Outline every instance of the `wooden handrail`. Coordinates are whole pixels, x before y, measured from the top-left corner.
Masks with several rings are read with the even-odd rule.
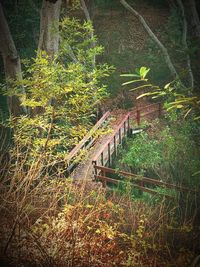
[[[162,109],[162,103],[160,102],[158,103],[154,103],[141,108],[138,108],[136,109],[135,118],[137,121],[138,126],[140,123],[141,118],[153,113],[158,112],[160,117]],[[152,106],[158,106],[158,108],[157,109],[148,111],[144,113],[141,113],[146,109]]]
[[[174,197],[166,194],[163,194],[161,193],[146,187],[134,184],[132,184],[132,186],[142,191],[147,192],[152,194],[156,194],[164,196],[170,198],[174,199]],[[95,175],[95,178],[99,180],[102,180],[104,182],[108,182],[118,185],[121,183],[126,184],[126,182],[125,181],[121,181],[117,180],[107,177],[100,175]]]
[[[103,171],[105,173],[120,174],[126,177],[134,177],[134,181],[135,180],[152,184],[157,185],[165,186],[165,187],[169,188],[173,188],[177,189],[181,191],[189,191],[194,193],[198,193],[198,191],[196,190],[191,189],[186,187],[175,185],[169,183],[154,179],[145,177],[139,176],[136,174],[130,173],[123,171],[119,171],[106,167],[95,165],[94,166],[95,169]]]
[[[73,148],[67,156],[66,160],[70,161],[84,146],[86,142],[90,139],[95,132],[110,115],[110,113],[111,112],[107,111],[96,124],[95,124],[87,135]]]
[[[92,162],[96,162],[101,155],[104,150],[106,150],[109,144],[111,143],[115,136],[122,127],[123,127],[124,123],[125,122],[129,119],[131,112],[128,112],[128,113],[120,123],[117,127],[113,134],[110,137],[107,141],[98,152],[93,159]]]
[[[153,113],[157,112],[159,110],[152,110],[145,113],[143,113],[142,112],[141,117],[144,117]]]
[[[143,107],[139,108],[137,108],[137,110],[142,111],[145,109],[146,109],[152,106],[156,106],[161,104],[161,102],[157,102],[159,103],[153,103]]]

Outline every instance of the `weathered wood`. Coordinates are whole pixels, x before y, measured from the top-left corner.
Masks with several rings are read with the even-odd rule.
[[[114,137],[114,135],[115,137],[117,133],[118,135],[119,130],[121,133],[121,129],[124,125],[124,122],[127,121],[130,116],[131,113],[129,112],[120,123],[117,127],[113,134],[111,136],[108,140],[102,147],[99,151],[95,156],[92,161],[93,162],[98,161],[98,160],[100,156],[103,151],[107,150],[108,144],[109,144],[113,141]],[[120,135],[119,138],[120,140]]]
[[[111,153],[110,142],[108,145],[108,165],[111,166]]]
[[[93,134],[97,131],[108,118],[110,116],[110,112],[109,111],[105,113],[101,118],[94,126],[86,136],[75,146],[67,156],[66,160],[70,163],[73,159],[80,151],[85,145],[87,141],[91,138],[90,143],[91,146],[95,139],[96,138],[92,138]]]
[[[95,175],[95,179],[97,180],[101,180],[105,186],[106,182],[108,182],[116,185],[120,185],[120,183],[125,184],[128,182],[116,180],[112,178],[107,177],[100,175]],[[163,194],[154,190],[145,187],[140,185],[132,184],[132,186],[144,192],[149,192],[147,193],[161,195],[164,197],[165,197],[169,198],[174,199],[174,197],[166,194]]]
[[[154,110],[152,110],[145,113],[143,113],[142,112],[141,117],[144,117],[153,113],[158,112],[158,109]]]
[[[136,111],[136,116],[137,124],[140,125],[141,111],[139,110]]]
[[[106,173],[119,174],[126,177],[130,177],[134,178],[135,181],[139,181],[155,185],[158,185],[166,187],[171,189],[172,188],[177,189],[181,191],[187,191],[195,193],[199,193],[197,192],[199,191],[195,190],[182,186],[180,186],[172,184],[158,180],[146,177],[140,176],[139,176],[136,174],[130,173],[123,171],[119,171],[106,167],[104,167],[96,165],[96,166],[93,167],[97,170],[102,170]]]

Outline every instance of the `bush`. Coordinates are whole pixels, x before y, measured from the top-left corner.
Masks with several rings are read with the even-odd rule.
[[[154,123],[152,130],[148,133],[143,133],[128,143],[128,151],[125,153],[121,153],[124,155],[120,163],[126,164],[131,168],[133,172],[158,177],[162,180],[193,187],[198,186],[199,182],[198,175],[194,175],[200,170],[199,151],[196,143],[197,133],[200,129],[198,123],[185,121],[175,121],[170,123],[170,126],[166,125],[158,127]]]

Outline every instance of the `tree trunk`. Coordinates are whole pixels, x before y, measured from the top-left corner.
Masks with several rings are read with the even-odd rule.
[[[91,17],[89,11],[85,2],[85,0],[80,0],[81,6],[82,9],[85,15],[87,21],[92,23]],[[95,68],[96,62],[96,58],[94,54],[92,62],[92,67]],[[93,49],[96,45],[96,44],[94,40],[91,46]],[[94,31],[92,31],[91,34],[90,38],[91,37],[92,40],[94,37]]]
[[[8,24],[3,11],[2,5],[0,2],[0,51],[3,58],[5,77],[7,80],[10,79],[21,79],[22,77],[20,58],[18,54],[13,40],[9,29]],[[8,97],[8,105],[10,113],[14,116],[18,116],[23,113],[23,109],[20,105],[20,100],[15,96],[11,97]]]
[[[166,63],[171,73],[171,75],[175,78],[179,78],[178,73],[177,73],[175,68],[170,58],[170,57],[166,48],[157,37],[150,28],[142,16],[134,9],[124,0],[120,0],[121,4],[135,16],[136,16],[143,26],[147,32],[154,42],[155,42],[162,52]]]
[[[188,3],[190,7],[191,13],[192,17],[191,15],[191,20],[192,26],[194,30],[195,38],[196,36],[199,40],[200,42],[200,21],[196,6],[195,0],[188,0]]]
[[[60,0],[43,0],[40,18],[41,16],[40,27],[40,34],[38,48],[38,52],[42,50],[46,51],[49,56],[52,57],[58,52],[59,42],[59,21],[62,1]]]
[[[182,1],[183,0],[177,0],[177,2],[181,11],[182,21],[183,26],[182,33],[182,44],[186,54],[186,58],[188,71],[189,77],[189,87],[193,88],[194,86],[194,79],[192,70],[191,65],[190,55],[189,55],[188,51],[187,36],[188,29],[187,22],[185,15],[184,7]]]

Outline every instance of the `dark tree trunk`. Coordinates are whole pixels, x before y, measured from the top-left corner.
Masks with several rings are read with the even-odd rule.
[[[191,12],[190,11],[191,15],[191,24],[193,29],[193,33],[196,38],[200,41],[200,23],[199,14],[198,14],[195,0],[188,0],[188,2]]]
[[[10,79],[21,79],[22,77],[20,58],[18,54],[13,40],[9,29],[8,24],[3,11],[2,5],[0,2],[0,51],[3,58],[5,77],[7,80]],[[24,111],[20,105],[20,101],[17,97],[13,96],[8,98],[8,104],[11,115],[18,116]]]

